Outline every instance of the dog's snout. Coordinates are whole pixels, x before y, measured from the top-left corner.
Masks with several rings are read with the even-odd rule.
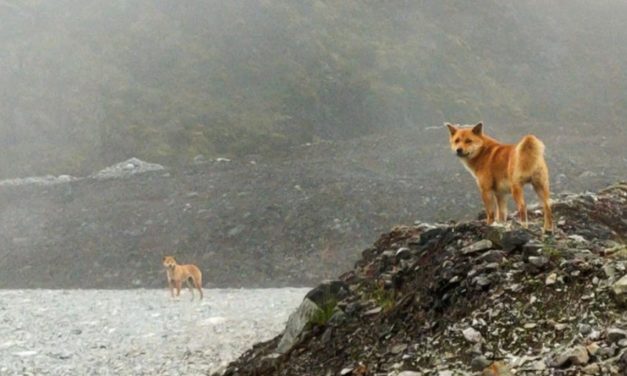
[[[456,151],[457,155],[459,156],[463,155],[463,149],[461,148],[457,148]]]

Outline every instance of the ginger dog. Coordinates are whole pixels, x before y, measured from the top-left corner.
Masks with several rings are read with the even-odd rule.
[[[163,265],[166,269],[168,282],[172,298],[174,295],[174,288],[176,288],[176,296],[180,296],[181,284],[185,281],[192,295],[192,301],[194,298],[194,294],[192,286],[188,283],[190,278],[194,285],[198,290],[200,294],[200,299],[203,299],[202,282],[202,274],[198,267],[192,264],[180,265],[176,263],[175,259],[171,256],[165,256],[162,261]]]
[[[472,127],[461,128],[457,125],[445,123],[449,130],[451,147],[467,170],[475,177],[485,207],[488,224],[492,224],[495,220],[505,222],[507,218],[507,195],[511,193],[517,206],[521,224],[527,228],[527,212],[524,197],[523,186],[528,183],[532,185],[543,206],[544,218],[544,232],[552,232],[553,228],[552,214],[549,202],[549,181],[548,168],[544,158],[544,145],[539,139],[532,135],[525,136],[516,144],[503,144],[482,133],[482,124],[481,122]]]

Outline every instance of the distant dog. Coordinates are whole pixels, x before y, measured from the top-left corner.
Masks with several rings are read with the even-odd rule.
[[[171,256],[165,256],[162,261],[163,265],[166,269],[168,282],[172,298],[174,295],[174,288],[176,288],[176,296],[180,296],[181,284],[185,281],[192,295],[192,301],[194,298],[194,294],[192,286],[188,283],[190,278],[194,285],[198,290],[200,294],[200,299],[203,299],[202,282],[202,274],[198,267],[192,264],[180,265],[176,263],[175,259]]]
[[[449,130],[451,147],[466,168],[475,177],[485,207],[488,224],[492,224],[495,220],[505,222],[507,218],[507,205],[506,196],[511,193],[516,203],[521,223],[526,229],[527,225],[527,212],[524,198],[523,185],[528,183],[532,185],[543,206],[544,216],[544,232],[552,232],[553,228],[552,212],[549,202],[549,181],[548,168],[544,158],[544,145],[539,139],[532,135],[525,136],[516,144],[502,144],[486,135],[482,131],[482,122],[474,126],[461,128],[457,125],[445,123]]]

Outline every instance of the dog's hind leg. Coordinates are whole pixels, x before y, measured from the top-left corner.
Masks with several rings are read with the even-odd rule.
[[[187,279],[186,280],[186,285],[188,288],[190,292],[192,297],[191,298],[192,302],[194,299],[194,291],[192,285],[192,283],[190,281],[191,277]]]
[[[513,198],[516,203],[521,224],[524,228],[528,228],[527,215],[527,211],[525,202],[524,197],[523,185],[517,182],[512,184],[512,192]]]
[[[553,232],[553,223],[552,212],[549,200],[550,194],[549,188],[548,173],[544,167],[536,176],[532,177],[532,185],[537,195],[543,206],[544,222],[543,228],[545,233],[549,233]]]
[[[195,287],[198,289],[200,296],[201,301],[203,298],[202,284],[201,279],[203,277],[199,276],[198,277],[198,278],[193,279],[193,280]]]

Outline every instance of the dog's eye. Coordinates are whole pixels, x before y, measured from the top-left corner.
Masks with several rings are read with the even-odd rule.
[[[458,138],[454,140],[455,143],[459,143],[460,141],[460,139]]]
[[[465,142],[466,144],[470,144],[472,141],[470,139],[466,139]]]

